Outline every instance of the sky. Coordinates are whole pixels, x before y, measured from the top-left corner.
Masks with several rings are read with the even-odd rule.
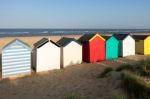
[[[150,29],[150,0],[0,0],[0,28],[88,28],[105,29],[109,28],[114,29]]]

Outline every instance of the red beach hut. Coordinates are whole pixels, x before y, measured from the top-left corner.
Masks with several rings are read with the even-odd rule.
[[[79,41],[83,44],[82,51],[83,49],[83,53],[82,57],[83,61],[88,62],[97,62],[105,60],[105,39],[101,36],[98,34],[87,34],[83,35],[83,36],[79,38]]]

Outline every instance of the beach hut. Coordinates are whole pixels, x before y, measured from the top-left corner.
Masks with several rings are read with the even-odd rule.
[[[150,54],[150,36],[146,35],[135,35],[133,36],[135,40],[135,52],[138,54],[142,54],[146,55]]]
[[[114,34],[113,36],[119,40],[119,56],[123,56],[122,57],[131,55],[135,55],[135,41],[133,37],[129,34]]]
[[[11,76],[15,76],[27,74],[31,74],[31,48],[25,43],[18,39],[16,39],[6,45],[2,50],[2,58],[1,56],[2,60],[2,78],[10,77]]]
[[[56,69],[60,69],[60,46],[56,43],[51,40],[47,39],[48,38],[44,38],[40,40],[34,44],[34,60],[33,60],[34,62],[33,67],[36,71],[37,72],[46,71]]]
[[[88,62],[97,62],[105,60],[105,39],[101,36],[98,34],[86,34],[82,36],[79,38],[80,43],[81,42],[83,46],[83,61]]]
[[[105,46],[106,52],[105,50],[106,54],[104,55],[106,55],[106,59],[111,59],[118,58],[119,45],[119,41],[113,36],[102,36],[105,38],[106,42],[105,41]]]
[[[77,40],[73,38],[68,38],[64,37],[60,39],[57,43],[60,45],[61,45],[61,67],[66,67],[70,65],[80,64],[82,61],[82,46]]]

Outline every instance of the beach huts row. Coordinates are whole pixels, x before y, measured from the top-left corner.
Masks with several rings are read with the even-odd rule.
[[[78,39],[80,40],[77,40],[73,38],[68,38],[64,37],[59,40],[59,41],[55,42],[47,38],[44,38],[35,43],[33,49],[29,47],[29,45],[25,43],[18,39],[12,41],[5,46],[3,48],[1,52],[1,69],[2,78],[4,78],[21,74],[30,74],[32,69],[30,68],[32,68],[37,72],[45,71],[54,69],[58,69],[66,67],[70,65],[73,65],[82,63],[82,61],[87,62],[97,62],[111,59],[118,58],[118,56],[124,57],[125,56],[133,55],[136,53],[145,54],[143,55],[150,54],[150,36],[145,35],[145,36],[138,35],[134,36],[132,36],[128,34],[115,34],[111,36],[102,36],[98,34],[85,34]]]
[[[135,41],[133,37],[131,35],[127,34],[115,34],[112,36],[102,36],[98,34],[88,34],[90,35],[85,35],[80,38],[79,41],[82,43],[83,47],[83,61],[88,62],[94,62],[101,61],[107,59],[107,60],[110,59],[118,58],[118,56],[123,57],[131,55],[135,55]]]

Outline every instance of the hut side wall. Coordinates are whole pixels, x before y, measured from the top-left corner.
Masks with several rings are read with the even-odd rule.
[[[61,47],[60,52],[60,67],[63,68],[64,66],[64,62],[63,61],[64,57],[63,52],[63,47]]]
[[[123,55],[123,43],[122,45],[123,41],[121,40],[119,40],[119,47],[118,54],[121,58]]]
[[[32,62],[32,66],[33,70],[37,71],[36,70],[36,58],[37,52],[36,48],[34,48],[31,54],[33,56],[31,58]]]
[[[135,42],[135,53],[140,54],[144,54],[144,41],[142,40],[138,40],[136,41]]]
[[[90,62],[90,46],[89,42],[83,42],[85,43],[81,43],[83,44],[82,49],[82,60],[85,62]]]

